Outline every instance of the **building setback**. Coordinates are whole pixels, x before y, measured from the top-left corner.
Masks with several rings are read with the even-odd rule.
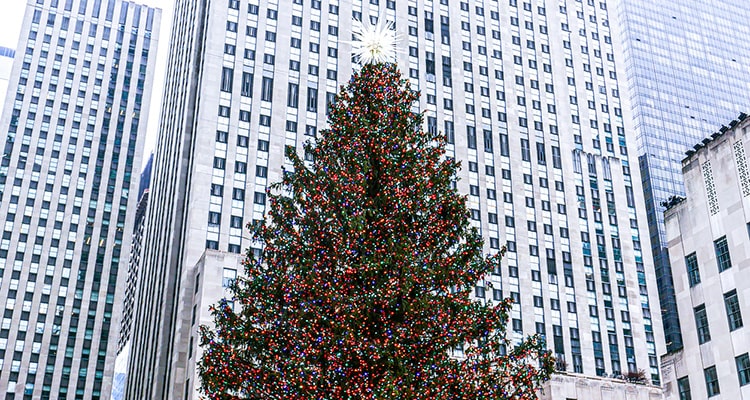
[[[552,350],[571,374],[608,377],[644,370],[648,382],[660,383],[658,355],[664,351],[648,235],[640,173],[630,154],[636,154],[626,95],[622,95],[620,52],[610,33],[608,3],[567,1],[549,7],[546,1],[427,1],[423,0],[341,1],[177,0],[175,10],[160,130],[156,151],[135,317],[127,398],[195,399],[200,382],[194,370],[199,354],[197,327],[212,320],[207,306],[226,294],[222,286],[238,274],[242,250],[258,245],[249,240],[244,224],[265,218],[267,184],[280,180],[286,145],[298,148],[325,127],[326,105],[351,74],[351,18],[370,20],[379,17],[393,21],[401,38],[398,63],[404,75],[421,94],[419,108],[425,112],[425,129],[446,134],[449,154],[462,161],[458,190],[467,194],[473,224],[482,231],[489,254],[508,244],[506,262],[488,278],[493,287],[477,286],[475,295],[493,302],[509,296],[516,300],[509,333],[515,338],[539,332],[545,334]]]
[[[750,120],[744,112],[739,118],[696,145],[682,162],[687,197],[674,197],[668,204],[665,218],[669,256],[673,266],[675,289],[679,315],[682,325],[683,349],[666,354],[662,360],[666,399],[702,399],[719,395],[724,399],[750,399],[750,331],[745,322],[750,318],[750,282],[746,280],[750,273],[750,166],[747,161],[750,150]]]
[[[2,113],[0,143],[3,153],[0,163],[0,220],[3,225],[0,247],[0,306],[4,307],[0,336],[0,387],[5,398],[78,399],[109,398],[118,340],[120,310],[137,199],[138,178],[131,178],[133,166],[140,167],[152,80],[160,10],[118,0],[39,0],[28,2],[9,85],[7,102]]]
[[[716,0],[709,4],[700,0],[616,0],[613,7],[623,44],[626,82],[622,82],[628,89],[632,109],[634,137],[637,145],[637,154],[646,204],[649,232],[660,299],[667,351],[672,351],[683,347],[670,262],[668,255],[662,203],[674,195],[685,196],[685,190],[682,179],[681,162],[685,151],[703,139],[704,135],[750,107],[750,83],[747,78],[750,61],[750,25],[726,23],[728,15],[743,19],[750,18],[750,2],[734,0]]]

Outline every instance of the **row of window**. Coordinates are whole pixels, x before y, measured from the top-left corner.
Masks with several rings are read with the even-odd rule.
[[[724,294],[724,301],[727,318],[730,331],[733,331],[742,327],[743,327],[743,322],[739,300],[736,290],[732,290]],[[705,304],[702,304],[694,308],[694,316],[696,324],[698,338],[700,345],[711,340],[711,335],[709,326],[709,322],[706,310]]]
[[[737,372],[737,378],[740,386],[744,386],[750,384],[750,356],[747,352],[735,358],[735,364]],[[720,394],[720,388],[719,379],[715,365],[704,369],[704,376],[707,394],[710,397]],[[692,400],[689,376],[685,376],[677,380],[679,400]]]
[[[726,236],[724,236],[714,241],[714,247],[717,264],[718,269],[720,273],[732,267],[732,263]],[[690,288],[702,282],[696,253],[694,252],[685,257],[686,270]]]

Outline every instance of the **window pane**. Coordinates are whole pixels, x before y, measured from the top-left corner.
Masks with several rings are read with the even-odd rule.
[[[720,273],[732,266],[726,237],[722,237],[714,242],[717,261]]]
[[[746,385],[750,383],[750,357],[747,352],[735,358],[738,374],[738,379],[741,386]]]
[[[691,394],[690,389],[689,380],[688,376],[684,376],[686,377],[679,378],[677,382],[678,387],[679,399],[682,400],[691,400]]]
[[[705,305],[700,305],[694,309],[694,312],[699,343],[702,344],[711,340],[707,316],[706,312]]]
[[[692,253],[685,258],[686,265],[690,288],[701,282],[699,269],[696,254]]]
[[[708,396],[711,397],[720,393],[719,383],[717,374],[715,366],[704,369],[704,374],[706,383],[706,387]]]
[[[736,290],[732,290],[724,295],[725,304],[727,315],[730,331],[735,330],[743,326],[743,324],[740,307],[737,295]]]

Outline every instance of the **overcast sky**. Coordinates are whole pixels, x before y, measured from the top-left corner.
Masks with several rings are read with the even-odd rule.
[[[167,48],[170,34],[172,13],[174,0],[138,0],[134,2],[163,9],[162,24],[158,42],[157,63],[153,88],[147,135],[145,148],[144,163],[153,148],[156,140],[163,84],[163,76],[167,57]],[[0,46],[16,49],[27,2],[35,4],[36,0],[0,0]]]

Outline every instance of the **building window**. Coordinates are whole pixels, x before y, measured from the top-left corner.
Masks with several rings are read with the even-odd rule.
[[[242,77],[241,95],[247,97],[251,97],[253,88],[253,73],[243,72]]]
[[[694,314],[696,325],[699,342],[701,344],[705,343],[711,340],[711,338],[706,310],[704,304],[694,308]]]
[[[265,205],[266,198],[266,194],[262,192],[255,192],[254,197],[254,203],[257,204],[261,205]]]
[[[732,267],[726,236],[724,236],[714,242],[716,256],[719,269],[719,272],[722,272]]]
[[[308,88],[307,99],[307,111],[314,112],[318,111],[317,110],[317,100],[318,90],[314,88]]]
[[[237,276],[237,270],[232,268],[224,268],[223,272],[222,287],[226,288],[231,286],[234,282]]]
[[[233,77],[233,69],[225,67],[223,67],[222,72],[221,87],[221,91],[232,93]]]
[[[735,358],[738,375],[738,379],[741,387],[745,385],[750,384],[750,357],[747,352]]]
[[[217,212],[209,212],[209,225],[218,225],[220,224],[221,214]]]
[[[697,259],[696,253],[692,253],[685,258],[686,265],[690,288],[694,286],[701,282],[699,269]]]
[[[297,84],[289,82],[288,87],[288,94],[287,105],[288,107],[297,108],[298,104],[299,90],[298,91],[299,86]]]
[[[224,158],[216,157],[214,158],[214,162],[213,164],[214,168],[222,170],[225,168],[225,160]]]
[[[708,397],[711,397],[719,394],[720,390],[718,378],[715,365],[714,366],[704,369],[704,373],[706,384],[707,393]]]
[[[264,101],[272,101],[273,93],[273,78],[267,77],[263,77],[262,84],[262,88],[261,99]]]
[[[733,290],[729,292],[724,294],[724,299],[727,315],[730,331],[733,331],[743,326],[742,316],[736,290]]]
[[[679,400],[692,400],[691,397],[689,379],[688,375],[678,379],[677,381]]]
[[[229,132],[218,130],[217,129],[216,140],[217,142],[222,143],[227,143],[228,133]]]

